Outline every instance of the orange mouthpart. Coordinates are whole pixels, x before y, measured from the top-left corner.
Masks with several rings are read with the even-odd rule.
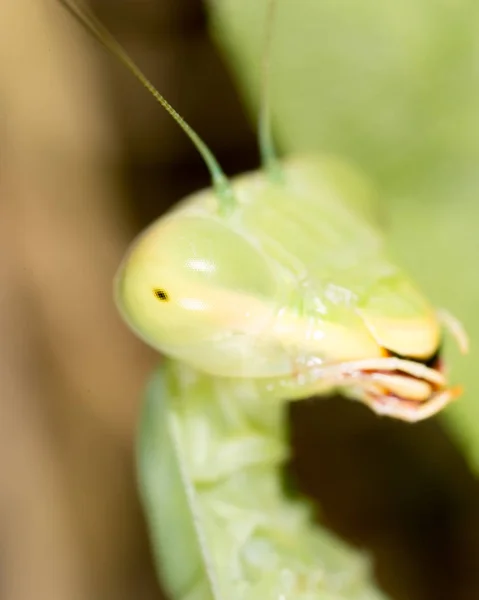
[[[448,387],[441,362],[439,368],[432,368],[417,361],[390,356],[333,365],[326,368],[327,375],[336,381],[338,386],[344,389],[348,395],[366,404],[378,415],[387,416],[409,422],[418,422],[436,414],[462,394],[463,390],[461,386]]]

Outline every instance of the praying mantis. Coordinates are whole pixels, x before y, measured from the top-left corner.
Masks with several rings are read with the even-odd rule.
[[[468,340],[459,322],[446,312],[435,309],[405,273],[390,258],[376,222],[370,183],[350,165],[330,156],[295,156],[280,159],[274,149],[269,116],[268,57],[275,0],[269,0],[264,74],[265,87],[259,132],[263,168],[228,180],[208,147],[149,81],[96,18],[75,2],[62,2],[140,80],[193,141],[211,173],[212,187],[188,196],[139,236],[123,261],[114,284],[119,313],[138,336],[165,356],[148,387],[138,438],[139,484],[159,574],[173,600],[379,600],[385,596],[372,583],[368,559],[313,523],[311,510],[304,500],[287,496],[281,483],[281,466],[288,457],[286,403],[336,390],[367,405],[377,414],[412,422],[431,417],[459,395],[460,390],[449,385],[441,355],[443,332],[449,329],[465,352]]]

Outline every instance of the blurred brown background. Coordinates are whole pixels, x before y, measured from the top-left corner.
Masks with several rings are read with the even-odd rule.
[[[112,299],[112,279],[128,243],[139,230],[184,195],[208,183],[207,172],[188,139],[136,81],[90,39],[55,0],[4,0],[0,5],[0,464],[0,600],[161,598],[149,557],[147,536],[135,490],[133,446],[142,388],[158,357],[135,339],[119,320]],[[406,600],[479,599],[479,535],[478,488],[461,455],[434,420],[413,427],[377,419],[364,408],[338,397],[319,402],[305,402],[292,407],[293,464],[301,487],[319,498],[324,520],[353,543],[372,549],[380,581],[395,598]],[[207,141],[229,174],[255,167],[258,161],[253,128],[244,115],[231,79],[207,34],[205,11],[200,0],[94,0],[93,9],[177,109]]]

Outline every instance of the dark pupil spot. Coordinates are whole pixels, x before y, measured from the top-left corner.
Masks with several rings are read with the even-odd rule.
[[[167,293],[165,290],[161,289],[155,289],[154,291],[154,295],[159,299],[162,301],[168,301],[169,298]]]

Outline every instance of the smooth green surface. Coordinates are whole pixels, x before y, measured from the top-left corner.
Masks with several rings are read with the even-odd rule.
[[[479,335],[479,47],[479,5],[473,0],[405,0],[397,4],[375,0],[279,0],[272,63],[272,108],[275,131],[282,148],[288,152],[314,150],[333,152],[357,162],[377,182],[385,209],[387,233],[397,256],[418,280],[434,302],[451,310],[463,321],[471,337],[472,351],[467,358],[460,357],[448,339],[447,352],[454,380],[464,384],[467,393],[443,414],[467,448],[473,465],[479,469],[479,379],[475,365]],[[257,108],[260,86],[260,59],[266,0],[210,0],[212,28],[236,74],[253,116]]]

